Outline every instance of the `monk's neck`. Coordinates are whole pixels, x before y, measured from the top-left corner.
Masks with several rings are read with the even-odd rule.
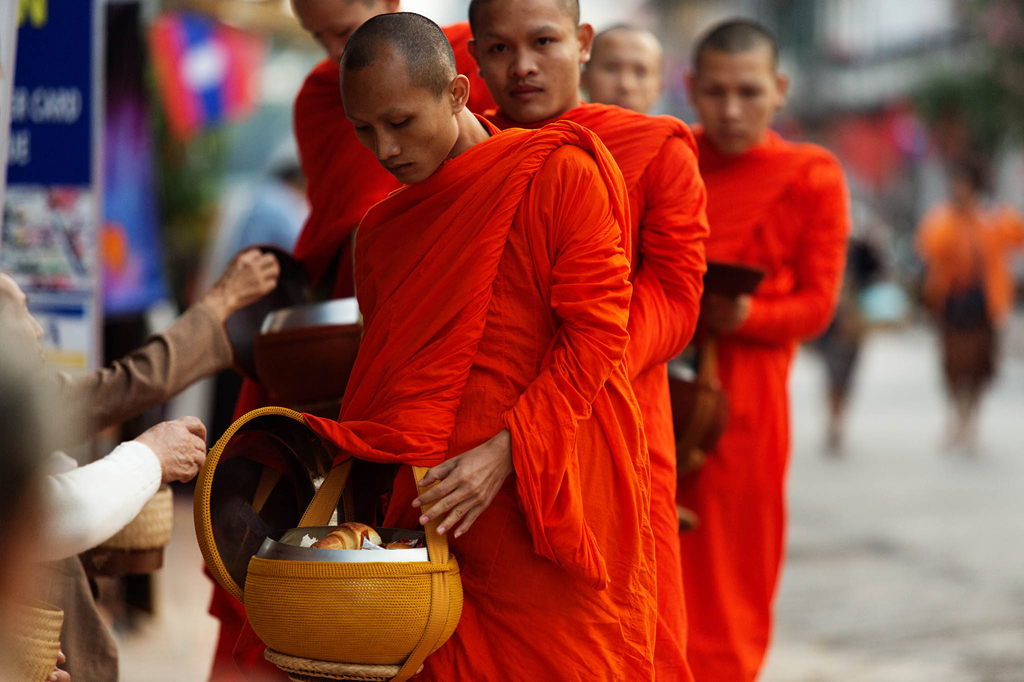
[[[490,134],[480,121],[467,108],[463,108],[457,115],[457,122],[459,133],[456,142],[448,156],[449,159],[455,158],[473,146],[488,139]]]
[[[584,103],[577,92],[577,96],[573,104],[560,110],[556,113],[541,119],[530,121],[524,121],[515,119],[503,110],[499,109],[498,113],[508,121],[520,126],[531,128],[540,127],[547,124],[561,119],[571,112],[584,105]]]

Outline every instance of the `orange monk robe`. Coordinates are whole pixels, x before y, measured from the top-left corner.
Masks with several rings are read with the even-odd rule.
[[[998,326],[1012,310],[1015,284],[1009,262],[1010,254],[1024,245],[1024,222],[1019,214],[1005,206],[990,210],[980,207],[970,212],[959,211],[949,204],[933,208],[924,218],[918,230],[917,241],[918,252],[928,268],[923,291],[924,300],[935,310],[942,311],[949,295],[953,292],[966,290],[980,279],[983,284],[989,317]]]
[[[294,112],[294,128],[311,208],[310,215],[296,243],[294,256],[305,265],[316,285],[326,274],[334,277],[334,285],[326,285],[336,298],[353,296],[353,272],[352,237],[356,227],[368,209],[399,187],[400,183],[380,165],[373,153],[358,141],[353,125],[346,119],[340,91],[340,72],[337,63],[325,59],[309,73],[297,97]],[[244,621],[244,611],[238,601],[215,585],[210,613],[222,621],[222,632],[214,667],[213,682],[233,682],[239,679],[229,658]],[[443,29],[455,53],[457,70],[471,80],[470,110],[482,112],[495,106],[485,84],[478,76],[478,69],[466,46],[472,37],[468,22],[463,22]],[[234,413],[236,418],[258,407],[271,404],[269,396],[256,383],[245,381]]]
[[[586,103],[565,113],[560,119],[573,121],[595,132],[610,150],[624,175],[630,199],[633,252],[631,278],[634,288],[628,327],[630,335],[627,357],[630,376],[641,409],[650,453],[652,476],[652,523],[657,543],[658,593],[658,639],[656,666],[660,682],[692,679],[685,662],[686,618],[677,536],[675,443],[665,363],[680,353],[693,335],[703,288],[702,277],[706,269],[703,242],[708,233],[705,190],[697,166],[696,144],[687,126],[675,118],[647,116],[613,106]],[[499,112],[488,116],[500,128],[520,127]]]
[[[730,425],[700,473],[679,488],[679,503],[700,515],[701,527],[680,537],[690,628],[688,659],[697,680],[753,681],[763,661],[771,631],[771,611],[783,557],[786,516],[784,490],[790,447],[787,379],[798,340],[816,336],[831,320],[841,284],[849,225],[848,199],[841,167],[827,151],[813,145],[788,143],[772,132],[764,143],[738,157],[723,156],[697,131],[700,166],[708,192],[708,216],[713,229],[706,248],[709,260],[736,262],[764,269],[768,275],[753,297],[749,318],[737,331],[722,336],[718,344],[719,375],[730,402]]]
[[[356,246],[356,282],[366,332],[338,422],[307,416],[310,425],[348,456],[431,465],[481,444],[503,429],[510,431],[515,471],[467,534],[449,543],[461,566],[466,605],[454,637],[426,661],[424,680],[651,680],[655,625],[653,541],[649,520],[649,468],[639,412],[623,363],[630,296],[626,192],[615,162],[591,132],[564,122],[540,131],[497,134],[445,164],[427,181],[403,189],[372,209],[361,224]],[[384,525],[415,525],[412,479],[405,467],[397,482]]]

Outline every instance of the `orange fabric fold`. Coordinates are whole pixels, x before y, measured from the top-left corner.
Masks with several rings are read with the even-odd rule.
[[[624,175],[630,202],[632,248],[631,277],[633,288],[628,327],[627,368],[642,412],[651,461],[652,524],[657,539],[658,591],[658,643],[656,659],[659,681],[692,680],[685,659],[687,626],[678,545],[675,540],[678,527],[676,508],[676,454],[665,363],[680,353],[694,334],[706,267],[703,242],[708,233],[705,187],[698,171],[696,141],[686,124],[669,116],[651,117],[609,105],[583,104],[566,112],[558,120],[570,120],[595,132],[611,152]],[[487,117],[501,129],[522,127],[499,112],[490,112]],[[531,128],[549,123],[545,121],[525,126]]]
[[[566,145],[578,146],[593,156],[606,183],[618,223],[627,224],[625,189],[612,157],[592,133],[572,124],[557,124],[540,131],[497,136],[468,150],[469,158],[446,162],[430,179],[404,188],[370,211],[361,223],[356,255],[358,296],[364,321],[364,336],[337,422],[306,414],[309,425],[340,448],[339,457],[430,466],[445,461],[459,403],[484,330],[494,280],[512,221],[534,176],[553,152]],[[576,425],[590,416],[590,404],[605,378],[596,386],[580,386],[573,376],[556,376],[552,374],[530,386],[539,396],[528,403],[544,407],[510,415],[507,421],[522,470],[516,469],[537,551],[600,589],[609,581],[604,558],[586,524],[578,481],[565,473],[576,466]],[[548,424],[550,432],[538,437],[537,424]]]
[[[708,214],[713,229],[706,245],[708,259],[761,267],[768,274],[753,297],[750,316],[740,328],[718,339],[719,376],[730,403],[730,424],[700,473],[679,485],[679,503],[695,511],[702,521],[697,530],[680,536],[689,623],[688,659],[697,680],[754,681],[760,670],[771,635],[772,609],[785,549],[785,480],[790,451],[788,377],[797,342],[824,330],[834,311],[841,283],[850,224],[848,199],[841,166],[830,153],[814,145],[788,143],[772,132],[763,143],[739,156],[724,156],[698,131],[700,166],[708,190]]]

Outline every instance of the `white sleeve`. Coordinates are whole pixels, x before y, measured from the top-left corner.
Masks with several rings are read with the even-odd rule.
[[[162,473],[159,459],[148,446],[132,440],[120,445],[106,457],[88,465],[57,475],[46,476],[44,496],[48,512],[45,517],[43,560],[56,560],[76,555],[103,543],[132,521],[142,508],[156,493],[161,485]]]

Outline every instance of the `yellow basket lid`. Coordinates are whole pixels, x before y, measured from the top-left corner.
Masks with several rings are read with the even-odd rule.
[[[306,423],[300,413],[285,408],[269,407],[253,411],[238,419],[225,433],[211,451],[198,477],[194,498],[194,519],[198,542],[207,565],[215,580],[238,600],[242,599],[249,562],[258,551],[268,535],[296,527],[315,494],[314,480],[326,476],[331,469],[336,447],[324,442]]]

